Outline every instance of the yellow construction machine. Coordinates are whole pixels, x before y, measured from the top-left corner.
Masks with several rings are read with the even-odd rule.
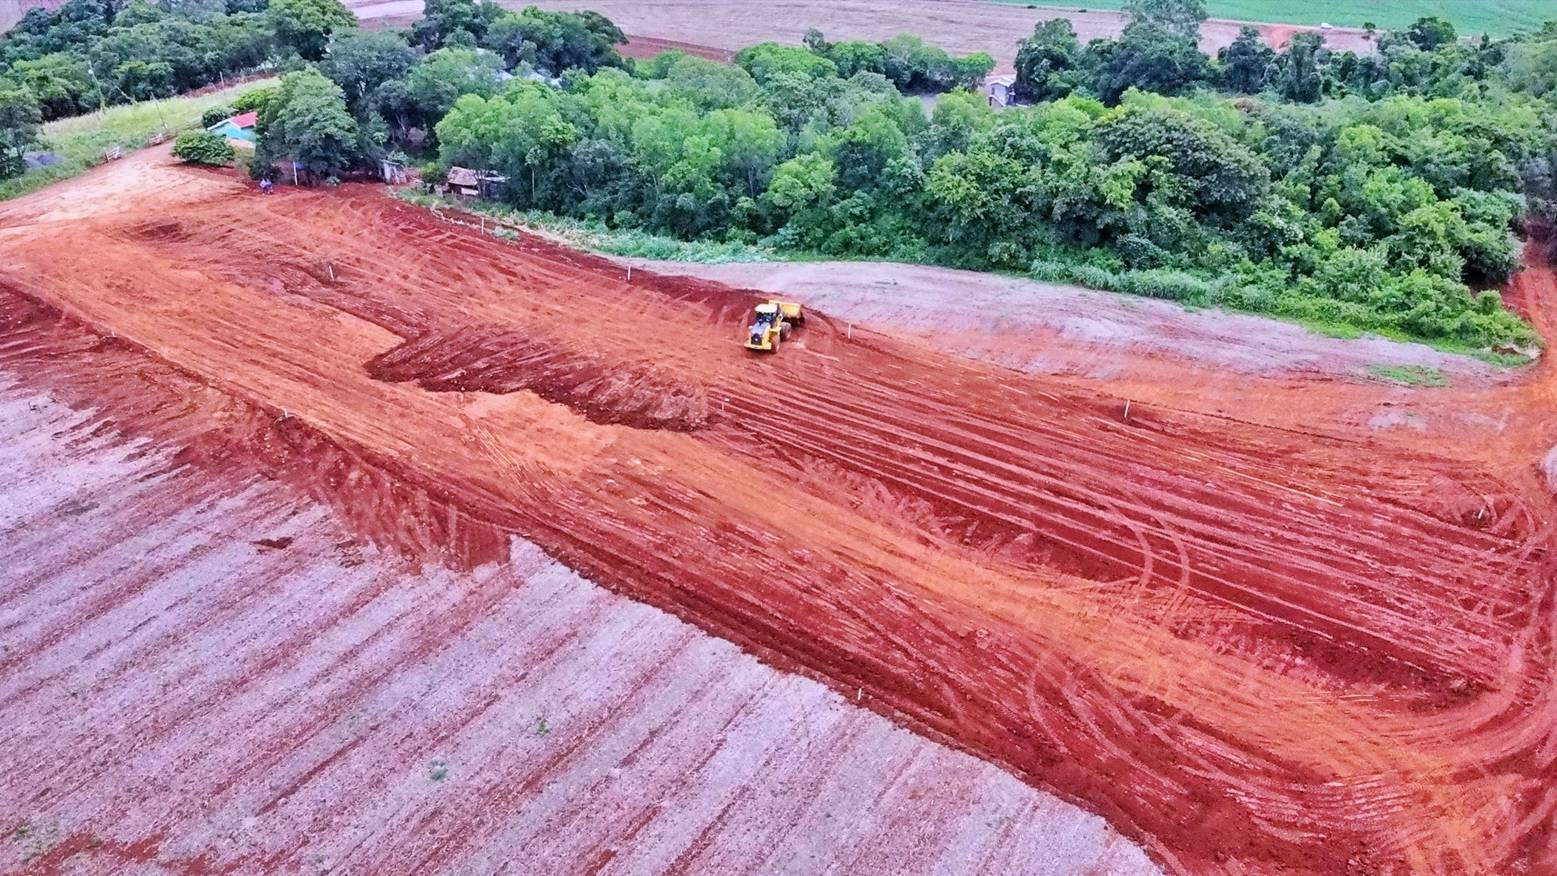
[[[780,301],[775,299],[756,305],[754,312],[754,320],[750,328],[744,346],[748,349],[776,353],[782,341],[790,336],[792,326],[799,326],[805,322],[800,303]]]

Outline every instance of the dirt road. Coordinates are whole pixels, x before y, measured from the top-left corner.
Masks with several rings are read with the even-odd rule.
[[[211,408],[200,446],[218,468],[224,443],[260,448],[374,542],[463,566],[502,558],[517,534],[599,583],[649,602],[931,736],[949,741],[1103,815],[1173,872],[1546,872],[1557,866],[1551,830],[1557,783],[1548,749],[1556,723],[1553,502],[1538,463],[1557,440],[1557,379],[1548,365],[1506,384],[1411,390],[1410,402],[1443,424],[1432,431],[1290,428],[1292,400],[1252,375],[1230,375],[1217,393],[1244,401],[1235,417],[1178,402],[1179,390],[1137,377],[1130,400],[1064,377],[1020,374],[945,354],[924,342],[853,332],[820,311],[778,356],[754,360],[735,341],[754,296],[705,282],[658,277],[534,240],[502,245],[360,187],[259,197],[235,181],[143,155],[0,209],[0,283],[15,308],[38,301],[145,355],[145,379],[171,366],[211,392],[269,412],[228,421]],[[135,377],[121,372],[98,389],[129,432],[159,429],[181,413],[137,405]],[[1546,269],[1528,271],[1511,294],[1550,333],[1557,294]],[[1350,403],[1398,389],[1348,382],[1334,387]],[[72,350],[59,349],[48,372],[71,373]]]
[[[788,0],[758,4],[711,0],[515,0],[503,4],[516,8],[529,5],[564,11],[596,10],[611,19],[637,42],[642,38],[732,51],[767,40],[798,45],[808,28],[819,28],[833,41],[849,39],[881,40],[910,32],[959,54],[984,51],[996,59],[998,70],[1012,70],[1017,42],[1031,34],[1038,22],[1062,16],[1070,19],[1083,43],[1093,38],[1118,36],[1127,21],[1123,13],[988,3],[983,0]],[[362,20],[411,21],[420,15],[420,0],[347,3]],[[1201,32],[1201,47],[1211,53],[1231,43],[1244,23],[1213,19],[1204,23]],[[1372,44],[1361,30],[1337,28],[1324,31],[1326,42],[1336,50],[1372,51]],[[1267,40],[1278,47],[1304,28],[1285,25],[1259,25]]]

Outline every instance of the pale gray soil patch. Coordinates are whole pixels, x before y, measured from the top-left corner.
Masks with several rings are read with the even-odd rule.
[[[1511,380],[1513,369],[1502,369],[1472,357],[1444,353],[1429,346],[1374,337],[1343,339],[1317,334],[1295,324],[1259,316],[1215,310],[1190,311],[1174,303],[985,273],[903,264],[871,262],[798,262],[707,264],[631,261],[635,264],[665,273],[688,275],[791,296],[840,319],[851,320],[885,333],[922,335],[959,354],[1028,372],[1110,378],[1125,354],[1167,355],[1249,375],[1326,377],[1366,380],[1374,366],[1413,366],[1436,369],[1457,382]]]
[[[1425,432],[1428,424],[1426,419],[1417,412],[1390,408],[1381,408],[1371,416],[1368,422],[1369,427],[1375,429],[1393,429],[1408,428],[1421,432]]]

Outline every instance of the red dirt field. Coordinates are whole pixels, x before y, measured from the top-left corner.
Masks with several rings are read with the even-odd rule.
[[[335,525],[328,508],[287,484],[300,473],[254,446],[126,439],[98,405],[115,386],[135,393],[109,404],[163,410],[169,430],[199,425],[192,413],[218,403],[227,419],[255,415],[171,371],[148,369],[142,352],[41,313],[23,329],[11,324],[0,359],[0,636],[0,873],[407,873],[516,871],[531,874],[683,872],[772,873],[791,864],[809,873],[968,874],[1032,872],[1150,876],[1160,871],[1103,821],[978,760],[915,735],[806,679],[779,672],[651,607],[608,593],[515,539],[507,560],[462,573],[431,565],[417,570]],[[56,377],[48,395],[14,384],[13,371]],[[74,351],[53,373],[42,357],[65,346]]]
[[[24,332],[54,309],[143,358],[140,366],[97,377],[82,345],[61,344],[20,372],[26,386],[91,388],[124,433],[179,440],[216,473],[233,447],[246,448],[332,506],[360,539],[462,568],[503,559],[515,534],[606,587],[648,602],[933,737],[950,742],[1103,815],[1170,871],[1185,873],[1544,873],[1557,871],[1551,820],[1557,806],[1553,504],[1540,463],[1557,440],[1557,375],[1548,363],[1506,383],[1412,391],[1419,408],[1476,415],[1424,433],[1347,427],[1305,432],[1291,397],[1252,375],[1199,373],[1197,393],[1184,392],[1185,366],[1132,368],[1131,410],[1102,384],[1013,372],[949,355],[926,342],[854,330],[853,336],[820,311],[777,357],[751,358],[735,342],[753,295],[706,282],[635,272],[534,239],[503,245],[362,187],[259,197],[230,177],[174,167],[164,153],[148,153],[0,208],[0,279],[9,333]],[[1509,293],[1553,337],[1557,300],[1550,269],[1533,266]],[[1314,386],[1304,404],[1345,406],[1397,390],[1359,382]],[[184,409],[136,402],[172,369],[191,386]]]
[[[667,51],[678,50],[688,54],[726,63],[733,62],[735,50],[722,49],[668,39],[640,36],[631,36],[626,44],[619,47],[620,53],[626,57],[639,58],[650,58]]]

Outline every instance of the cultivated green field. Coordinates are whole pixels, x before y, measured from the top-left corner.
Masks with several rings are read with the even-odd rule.
[[[103,160],[104,151],[116,146],[126,152],[146,146],[160,133],[167,140],[180,131],[197,126],[205,109],[228,103],[247,90],[276,84],[276,79],[260,79],[195,97],[179,97],[114,106],[101,113],[93,113],[57,120],[44,125],[42,138],[46,147],[61,157],[61,163],[29,171],[19,177],[0,182],[0,200],[15,197],[35,190],[53,182],[78,175]]]
[[[1505,36],[1520,30],[1535,30],[1546,19],[1557,19],[1557,0],[1207,0],[1208,13],[1215,18],[1263,22],[1313,25],[1327,23],[1340,27],[1361,27],[1369,21],[1381,29],[1402,28],[1422,16],[1437,16],[1449,19],[1463,36],[1489,33],[1495,36]],[[1016,5],[1095,9],[1120,9],[1124,0],[1089,0],[1078,4],[1044,3],[1033,0],[992,0]]]

